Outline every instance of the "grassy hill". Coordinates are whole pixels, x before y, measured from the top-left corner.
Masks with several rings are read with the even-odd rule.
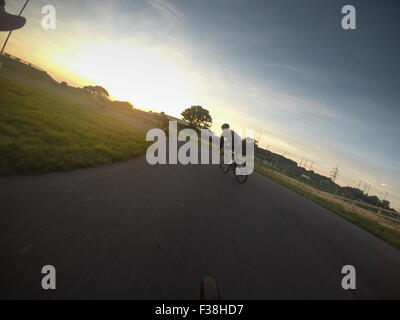
[[[67,170],[107,164],[118,161],[129,159],[145,152],[148,144],[143,133],[124,123],[110,117],[96,109],[42,89],[30,86],[25,83],[0,76],[0,175],[33,174]]]
[[[30,64],[26,64],[29,62],[22,63],[20,59],[15,57],[13,58],[7,54],[1,55],[2,68],[11,72],[23,75],[26,77],[39,80],[52,84],[57,85],[58,83],[45,71],[37,69],[38,67],[34,66]]]

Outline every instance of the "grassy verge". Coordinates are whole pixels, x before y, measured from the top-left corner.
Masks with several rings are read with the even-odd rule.
[[[290,183],[283,179],[278,175],[271,172],[271,169],[267,169],[263,166],[259,164],[255,164],[255,171],[272,179],[284,186],[313,201],[325,208],[335,213],[385,241],[400,250],[400,232],[388,228],[379,224],[375,221],[345,209],[341,205],[320,197],[310,192],[309,192],[298,186]]]
[[[134,119],[142,122],[148,124],[153,127],[157,127],[158,123],[158,121],[151,116],[152,115],[143,111],[139,111],[134,109],[130,110],[128,110],[115,106],[114,107],[112,103],[110,103],[106,105],[106,107],[125,115]]]
[[[100,111],[69,99],[29,85],[19,81],[7,79],[0,76],[0,175],[33,174],[67,170],[107,164],[118,161],[129,159],[145,152],[148,143],[143,133],[124,123],[109,117]]]

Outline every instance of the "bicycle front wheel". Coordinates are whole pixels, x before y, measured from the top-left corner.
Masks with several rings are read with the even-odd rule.
[[[238,165],[239,166],[235,167],[234,174],[237,181],[242,184],[246,182],[248,177],[246,168]]]
[[[245,175],[236,175],[235,173],[235,177],[238,182],[242,184],[246,182],[247,181],[247,177],[249,176]]]

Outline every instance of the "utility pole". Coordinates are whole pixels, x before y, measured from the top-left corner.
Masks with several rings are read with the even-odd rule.
[[[259,136],[257,141],[257,145],[261,144],[259,143],[261,138],[261,132],[260,130]]]
[[[382,201],[381,202],[379,207],[382,207],[383,205],[383,203],[386,199],[388,192],[387,190],[385,194],[385,195]],[[382,191],[381,196],[383,193]]]
[[[334,167],[331,173],[331,177],[333,182],[335,182],[335,181],[339,174],[339,171],[338,164],[335,169]]]

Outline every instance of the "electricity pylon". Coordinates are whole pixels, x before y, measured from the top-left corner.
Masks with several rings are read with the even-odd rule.
[[[339,169],[337,164],[336,168],[333,168],[331,172],[331,178],[334,183],[339,174]]]

